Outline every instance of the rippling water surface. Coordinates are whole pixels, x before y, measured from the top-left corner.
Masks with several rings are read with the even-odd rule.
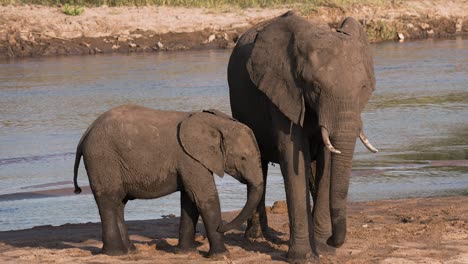
[[[0,62],[0,230],[21,229],[39,225],[90,222],[100,221],[92,194],[72,195],[72,184],[74,152],[81,135],[87,127],[98,115],[112,107],[128,103],[169,110],[190,111],[214,108],[230,113],[226,75],[226,66],[231,51],[196,51],[188,52],[41,58]],[[352,201],[457,194],[468,194],[468,40],[459,38],[451,40],[430,40],[399,43],[389,42],[374,46],[377,88],[363,115],[365,130],[372,143],[381,150],[378,154],[368,153],[359,142],[356,152],[349,196]],[[179,214],[179,193],[157,199],[144,201],[138,200],[129,202],[126,209],[126,220],[158,218],[166,214]],[[241,208],[245,200],[246,187],[227,176],[217,181],[224,211]],[[271,205],[275,200],[284,199],[284,189],[278,166],[270,166],[267,193],[267,204]],[[80,185],[88,186],[88,179],[82,165],[79,176]]]

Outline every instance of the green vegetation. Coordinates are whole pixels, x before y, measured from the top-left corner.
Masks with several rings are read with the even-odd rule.
[[[368,35],[368,37],[371,42],[375,42],[385,40],[391,40],[396,38],[397,36],[397,31],[396,26],[388,23],[384,21],[371,21],[370,23],[366,24],[365,29]]]
[[[100,6],[104,5],[111,6],[145,6],[149,5],[166,6],[200,7],[211,8],[217,8],[225,6],[240,7],[240,8],[259,7],[265,8],[266,7],[291,6],[304,6],[306,11],[309,10],[313,13],[317,6],[346,7],[358,4],[375,4],[390,3],[395,0],[301,0],[303,1],[297,0],[0,0],[0,4],[4,5],[11,4],[34,4],[51,6],[56,5],[63,5],[67,4],[71,5],[90,6]]]
[[[385,8],[385,6],[400,4],[402,0],[0,0],[0,5],[19,4],[29,4],[49,6],[58,6],[63,7],[63,12],[68,15],[80,15],[83,11],[82,7],[93,7],[106,5],[110,7],[121,6],[165,6],[188,7],[208,8],[215,12],[229,12],[234,9],[245,8],[290,8],[299,11],[302,15],[307,17],[316,13],[320,7],[325,7],[341,9],[343,11],[358,6],[377,6],[380,8]],[[365,28],[369,36],[370,42],[395,39],[397,33],[395,25],[390,25],[385,22],[379,21],[370,21],[366,23]]]
[[[63,13],[67,15],[76,16],[77,16],[83,13],[84,12],[84,8],[80,7],[81,6],[73,5],[65,4],[65,5],[62,10]]]

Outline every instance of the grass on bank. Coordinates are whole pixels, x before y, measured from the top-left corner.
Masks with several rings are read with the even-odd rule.
[[[404,0],[301,0],[205,0],[0,0],[0,5],[19,4],[31,4],[49,6],[61,6],[62,10],[65,14],[75,16],[83,13],[83,7],[94,7],[106,5],[110,7],[123,6],[164,6],[208,8],[224,12],[240,8],[269,8],[282,7],[291,8],[301,12],[305,16],[312,15],[317,12],[320,7],[329,7],[333,8],[346,9],[357,6],[377,6],[380,8],[385,8],[385,6],[401,4]],[[376,21],[365,25],[365,30],[367,31],[369,38],[372,42],[378,41],[395,39],[397,33],[395,25],[380,21]]]
[[[263,8],[293,5],[295,6],[300,5],[310,10],[314,10],[314,7],[324,6],[337,7],[346,7],[358,4],[376,4],[380,5],[386,3],[392,3],[398,0],[301,0],[303,1],[297,0],[0,0],[0,4],[4,5],[13,4],[33,4],[49,6],[64,5],[66,4],[78,6],[100,6],[104,5],[111,6],[147,6],[149,5],[164,6],[195,7],[212,8],[216,8],[229,6],[242,8],[259,7]]]
[[[73,5],[65,4],[62,10],[63,13],[67,15],[73,16],[77,16],[83,13],[84,12],[84,8],[76,5]]]

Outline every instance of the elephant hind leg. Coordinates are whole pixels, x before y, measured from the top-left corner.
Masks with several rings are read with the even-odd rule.
[[[262,168],[264,183],[264,192],[261,200],[257,207],[257,208],[253,215],[248,219],[247,223],[247,227],[244,236],[249,239],[253,240],[264,237],[271,238],[271,234],[270,234],[268,226],[268,222],[265,205],[265,200],[267,177],[268,169],[268,165],[269,161],[266,160],[262,160]]]
[[[120,232],[121,238],[125,248],[127,248],[128,252],[136,252],[137,250],[135,246],[131,241],[129,237],[127,227],[125,223],[124,216],[124,210],[125,206],[128,201],[127,197],[121,201],[118,207],[118,227]]]
[[[122,233],[119,226],[119,218],[120,210],[123,210],[123,206],[121,204],[122,198],[116,197],[116,194],[110,194],[104,193],[100,195],[95,195],[95,197],[98,207],[102,225],[102,234],[103,246],[102,253],[109,255],[122,255],[128,253],[128,248],[126,247],[121,235]],[[123,213],[122,216],[123,219]]]

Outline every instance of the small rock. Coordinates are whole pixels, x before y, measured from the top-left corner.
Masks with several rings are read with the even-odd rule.
[[[113,50],[119,49],[121,47],[119,45],[115,45],[115,43],[112,47]]]
[[[131,37],[135,39],[141,38],[143,35],[141,34],[132,34]]]
[[[423,24],[420,24],[421,29],[425,30],[431,28],[431,26],[430,25],[426,23],[421,23]]]
[[[403,41],[405,38],[404,34],[402,33],[398,33],[398,37],[400,41]]]
[[[211,35],[210,35],[208,39],[208,43],[209,43],[213,42],[216,38],[217,37],[213,34]]]
[[[126,37],[120,36],[116,39],[120,42],[125,42],[129,39]]]
[[[53,38],[57,37],[57,36],[55,32],[56,31],[45,31],[43,34],[43,35],[48,37]]]
[[[431,29],[427,31],[428,36],[429,35],[433,35],[434,34],[434,30]]]
[[[365,224],[361,226],[364,228],[368,228],[368,224]]]
[[[0,40],[6,42],[8,40],[8,36],[6,32],[0,32]]]
[[[91,45],[90,44],[83,41],[83,42],[80,43],[80,45],[84,46],[89,48]]]
[[[26,33],[21,33],[20,35],[20,39],[24,41],[28,41],[28,35],[27,37]]]
[[[130,42],[129,45],[129,47],[134,48],[138,47],[137,46],[137,44]]]
[[[162,218],[173,218],[177,217],[173,214],[168,214],[170,215],[162,215]]]
[[[95,47],[94,49],[96,53],[102,53],[102,50],[98,49],[100,48]]]
[[[108,38],[104,38],[103,41],[103,42],[108,44],[112,42],[113,41],[106,39]]]
[[[405,26],[407,26],[407,28],[414,28],[414,25],[411,23],[409,23]]]
[[[403,223],[411,223],[415,221],[415,218],[411,216],[404,216],[400,217],[400,222]]]
[[[159,49],[164,49],[164,45],[160,42],[158,41],[156,45],[158,48]]]
[[[456,32],[461,32],[462,30],[463,23],[463,19],[459,18],[456,20]]]
[[[271,213],[274,214],[284,214],[288,212],[287,207],[286,201],[275,201],[271,209]]]

